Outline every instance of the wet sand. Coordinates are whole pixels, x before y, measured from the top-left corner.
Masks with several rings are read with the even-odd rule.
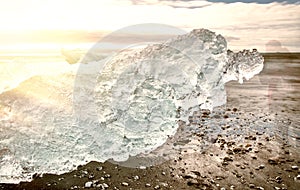
[[[300,189],[300,146],[299,131],[300,123],[299,119],[300,107],[300,54],[264,54],[266,64],[263,72],[259,75],[241,85],[236,82],[230,82],[226,87],[228,101],[226,105],[211,112],[204,110],[196,112],[189,118],[190,124],[181,123],[176,135],[168,140],[164,145],[153,151],[152,156],[143,156],[131,158],[128,162],[122,163],[107,162],[103,163],[91,162],[69,173],[58,175],[44,174],[43,176],[37,175],[32,182],[16,184],[0,184],[0,189],[177,189]],[[135,162],[144,162],[153,165],[145,168],[134,167]],[[214,125],[212,121],[216,121],[223,125]],[[193,132],[187,130],[188,128],[197,129]]]

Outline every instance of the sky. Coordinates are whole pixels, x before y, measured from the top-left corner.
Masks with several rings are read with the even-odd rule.
[[[279,0],[275,1],[264,0],[260,1],[248,0],[241,1],[229,0],[209,0],[205,1],[183,0],[42,0],[12,0],[8,1],[4,0],[0,0],[0,51],[22,49],[45,49],[52,48],[57,49],[71,45],[75,48],[78,44],[98,42],[102,37],[109,33],[121,28],[136,24],[155,23],[170,25],[188,31],[197,28],[206,28],[226,37],[229,49],[236,50],[257,48],[260,52],[273,51],[279,51],[300,52],[300,2],[294,0],[286,1]]]

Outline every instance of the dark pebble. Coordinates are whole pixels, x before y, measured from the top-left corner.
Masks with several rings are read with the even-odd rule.
[[[199,182],[197,180],[193,179],[191,181],[190,179],[187,183],[188,186],[195,186],[199,185]]]
[[[269,164],[273,165],[277,165],[278,164],[278,160],[274,158],[269,158],[268,161]]]

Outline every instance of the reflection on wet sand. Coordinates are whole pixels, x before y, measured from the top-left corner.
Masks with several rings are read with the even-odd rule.
[[[264,70],[258,75],[249,81],[246,81],[244,85],[242,86],[234,82],[227,85],[228,97],[228,102],[236,106],[244,107],[246,110],[268,112],[278,115],[278,119],[279,117],[292,123],[288,129],[283,129],[284,133],[281,135],[286,135],[294,141],[299,146],[300,135],[299,128],[300,125],[298,116],[300,112],[300,93],[299,95],[300,87],[300,53],[270,53],[268,54],[264,54],[265,61]]]

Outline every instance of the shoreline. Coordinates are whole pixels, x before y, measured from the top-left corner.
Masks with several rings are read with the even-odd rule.
[[[300,159],[300,153],[285,140],[277,135],[272,136],[265,133],[259,133],[252,129],[248,136],[243,136],[243,142],[237,143],[228,137],[221,135],[205,149],[200,152],[196,151],[192,153],[185,150],[181,151],[173,158],[158,165],[145,168],[126,167],[106,161],[105,163],[91,162],[83,166],[79,166],[75,171],[60,175],[45,174],[42,176],[36,176],[32,182],[22,182],[19,184],[1,184],[0,189],[102,189],[133,189],[240,189],[298,189],[300,186],[299,171]],[[239,111],[231,111],[237,108],[227,108],[226,112],[223,116],[229,113],[236,112],[235,116],[246,114]],[[194,135],[199,141],[203,141],[204,134],[198,133]],[[211,114],[207,115],[202,113],[199,118],[211,119]],[[229,127],[223,130],[230,130],[235,127]]]

